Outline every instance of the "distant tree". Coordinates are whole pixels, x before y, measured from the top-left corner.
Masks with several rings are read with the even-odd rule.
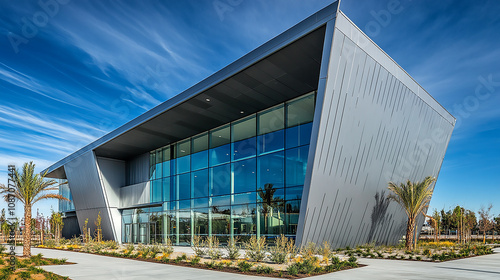
[[[434,230],[434,234],[435,236],[434,238],[436,242],[439,241],[439,238],[441,226],[441,217],[440,212],[436,209],[435,208],[433,214],[430,218],[431,226]]]
[[[62,216],[62,213],[52,211],[52,213],[49,220],[51,227],[52,232],[54,235],[55,239],[59,240],[60,239],[62,235],[62,231],[64,224]]]
[[[441,227],[447,231],[451,229],[452,229],[452,213],[450,210],[445,212],[443,208],[441,211]]]
[[[455,228],[456,228],[457,241],[461,242],[464,241],[464,217],[465,209],[459,206],[457,206],[453,209],[452,216],[452,223],[454,227]]]
[[[479,217],[479,229],[484,232],[483,233],[483,243],[486,243],[486,232],[492,229],[493,228],[493,224],[490,212],[492,208],[492,204],[491,204],[487,207],[481,206],[480,210],[478,211]]]
[[[494,218],[494,230],[497,234],[500,233],[500,214],[499,216]]]
[[[416,221],[419,214],[424,214],[424,211],[427,209],[433,192],[432,183],[435,182],[436,178],[428,176],[421,182],[416,182],[414,183],[409,180],[407,180],[406,184],[401,183],[399,186],[392,182],[388,182],[389,188],[393,193],[388,198],[397,202],[405,211],[408,217],[406,232],[406,242],[405,246],[407,250],[412,250],[413,238],[415,230]]]
[[[470,210],[466,210],[464,214],[464,221],[465,237],[466,241],[470,241],[471,237],[472,230],[477,227],[477,219],[474,211]]]
[[[35,164],[31,162],[23,164],[22,173],[18,170],[14,170],[13,174],[9,175],[14,183],[14,194],[8,186],[0,185],[0,194],[2,194],[7,201],[13,197],[21,202],[24,206],[24,213],[25,229],[31,229],[32,205],[40,200],[53,198],[56,199],[68,200],[68,199],[58,194],[50,193],[50,191],[58,190],[58,183],[54,180],[46,180],[45,177],[46,173],[41,175],[35,172]],[[31,257],[31,242],[32,230],[23,230],[23,257]]]

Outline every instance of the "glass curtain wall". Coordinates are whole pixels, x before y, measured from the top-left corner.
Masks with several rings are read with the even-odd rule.
[[[59,195],[60,195],[70,200],[70,201],[63,200],[59,200],[59,211],[62,212],[75,211],[75,207],[74,206],[70,189],[68,183],[67,179],[59,179]]]
[[[163,202],[163,207],[154,217],[162,222],[155,232],[155,240],[159,241],[167,235],[176,245],[188,245],[195,234],[203,236],[216,235],[223,242],[237,236],[244,241],[252,235],[265,236],[271,239],[280,234],[295,237],[306,168],[315,102],[315,92],[308,94],[192,137],[150,152],[151,203]],[[141,209],[123,211],[123,225],[130,224],[130,237],[124,236],[124,241],[152,243],[152,234],[145,224],[152,223],[153,210],[149,210],[149,219],[142,220],[137,212]],[[127,235],[127,227],[122,231]]]

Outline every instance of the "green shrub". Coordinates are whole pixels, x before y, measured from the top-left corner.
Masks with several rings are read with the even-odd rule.
[[[192,245],[191,247],[195,253],[196,256],[198,257],[202,257],[206,255],[207,254],[207,250],[205,242],[202,237],[198,236],[199,235],[194,235],[192,241]]]
[[[60,259],[55,258],[51,258],[47,260],[49,261],[49,262],[55,265],[58,265],[65,264],[67,261],[68,260],[64,258]]]
[[[332,256],[331,261],[331,263],[335,265],[335,264],[339,264],[341,262],[339,257],[337,256]]]
[[[110,249],[114,250],[118,248],[118,243],[117,245],[116,241],[110,240],[108,241],[104,241],[103,244],[103,249]]]
[[[296,276],[299,272],[299,268],[296,264],[296,263],[293,264],[288,266],[287,269],[287,273],[292,276]]]
[[[28,271],[20,271],[22,272],[18,272],[20,273],[18,274],[21,279],[30,279],[31,277],[31,273]]]
[[[260,274],[270,274],[274,273],[274,269],[271,267],[264,265],[260,265],[256,267],[256,272]]]
[[[417,260],[419,261],[423,259],[422,258],[421,256],[417,256],[416,259]]]
[[[49,239],[45,241],[45,246],[48,248],[54,248],[58,246],[59,245],[57,241],[54,239]]]
[[[315,255],[317,252],[317,246],[312,242],[308,242],[305,246],[301,247],[300,252],[300,253],[304,259],[308,259]]]
[[[240,246],[236,244],[239,240],[239,237],[234,237],[233,240],[230,240],[225,248],[228,254],[228,259],[233,260],[235,260],[239,258],[240,254],[239,249],[240,251]]]
[[[251,259],[257,262],[259,262],[265,259],[266,255],[267,247],[266,242],[266,238],[264,237],[257,238],[256,236],[252,236],[248,241],[244,243],[244,244],[246,251],[246,256]]]
[[[167,237],[164,244],[159,245],[160,249],[160,252],[165,254],[169,256],[170,255],[171,255],[174,251],[173,245],[171,239]]]
[[[426,248],[425,250],[424,248],[423,254],[427,256],[430,256],[431,254],[431,253],[430,249]]]
[[[5,246],[0,244],[0,254],[3,254],[7,249]]]
[[[215,261],[209,261],[211,262],[207,263],[207,268],[210,268],[211,269],[215,268]]]
[[[222,270],[224,268],[224,264],[221,262],[216,262],[214,266],[216,268],[214,269]]]
[[[130,252],[134,251],[135,247],[134,244],[130,243],[126,245],[126,250]]]
[[[287,262],[289,257],[295,252],[295,249],[293,240],[288,238],[283,235],[280,235],[276,240],[275,244],[274,246],[270,248],[270,260],[276,263],[281,264]],[[329,250],[328,255],[332,252],[330,251]]]
[[[246,272],[250,271],[250,270],[253,265],[253,264],[246,261],[241,261],[237,263],[239,270],[242,272]]]
[[[209,256],[212,260],[217,260],[221,258],[222,257],[222,253],[220,248],[219,245],[219,241],[216,236],[212,236],[208,237],[206,242],[208,246],[208,252],[207,252]]]
[[[201,258],[197,256],[196,256],[192,258],[190,262],[191,265],[196,265],[200,263]]]

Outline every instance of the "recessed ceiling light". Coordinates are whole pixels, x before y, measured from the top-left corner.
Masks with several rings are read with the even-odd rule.
[[[206,98],[206,101],[209,102],[211,101],[210,98]]]
[[[240,111],[241,114],[244,114],[244,111]]]

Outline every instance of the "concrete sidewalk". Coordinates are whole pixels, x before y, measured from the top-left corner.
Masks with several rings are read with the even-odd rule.
[[[105,280],[118,279],[149,279],[153,278],[162,279],[200,279],[207,280],[214,279],[218,280],[231,279],[273,279],[266,277],[249,276],[170,265],[153,263],[67,251],[33,248],[31,253],[35,254],[42,253],[45,257],[56,258],[65,258],[77,264],[72,265],[50,266],[42,267],[46,270],[75,279],[101,279]],[[495,254],[439,263],[394,260],[360,259],[359,262],[369,266],[312,277],[306,279],[420,279],[500,279],[500,248],[496,248]]]

